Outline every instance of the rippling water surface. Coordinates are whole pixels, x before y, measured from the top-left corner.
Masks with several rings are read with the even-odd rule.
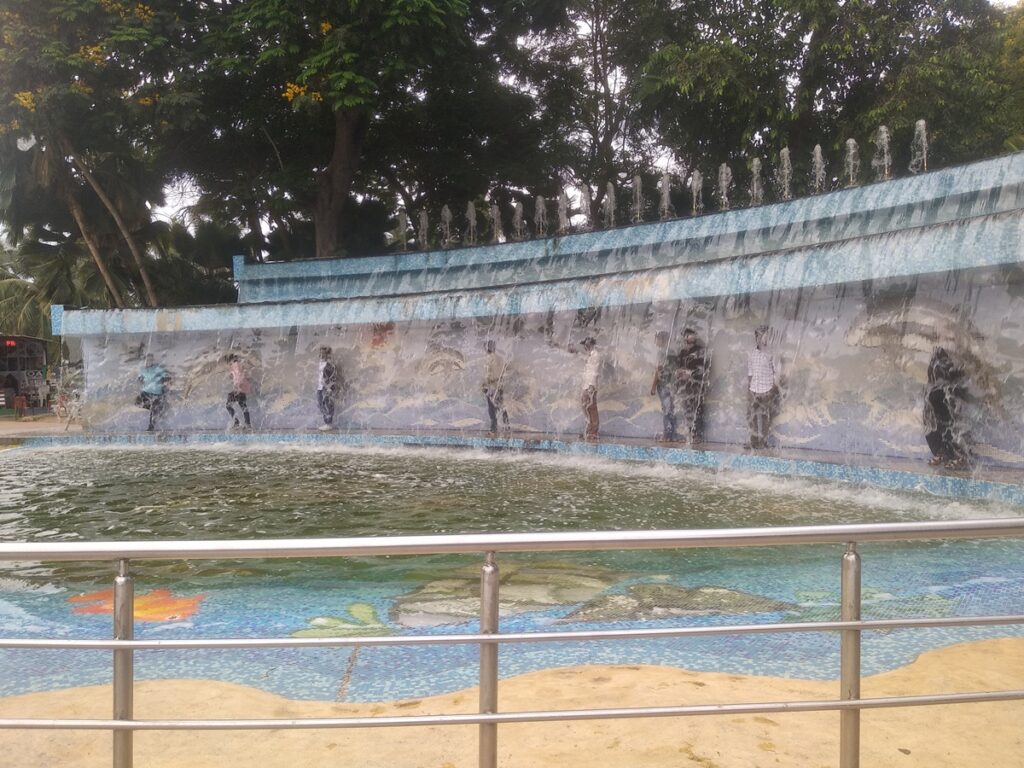
[[[995,503],[959,501],[817,481],[654,465],[630,465],[597,459],[479,451],[256,446],[225,445],[206,448],[183,447],[85,448],[6,451],[0,454],[0,537],[9,541],[61,541],[326,537],[443,533],[712,528],[1015,516],[1019,510]],[[239,574],[267,568],[286,573],[300,566],[246,563]],[[196,563],[147,567],[192,572],[207,568]],[[92,572],[90,567],[60,566],[68,578]],[[50,570],[21,565],[20,572],[29,576]],[[365,576],[374,570],[372,563],[357,561]]]

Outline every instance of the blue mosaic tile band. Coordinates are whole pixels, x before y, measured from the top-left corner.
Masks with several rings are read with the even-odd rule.
[[[1023,259],[1024,217],[1018,211],[921,229],[749,257],[579,279],[464,292],[444,292],[408,297],[389,297],[146,310],[64,311],[61,332],[71,336],[331,325],[529,314],[738,294],[932,273],[1016,263]]]

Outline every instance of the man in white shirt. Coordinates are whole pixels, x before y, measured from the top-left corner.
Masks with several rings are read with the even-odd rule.
[[[503,386],[507,365],[505,358],[496,352],[496,346],[494,340],[488,340],[485,347],[486,355],[484,367],[484,374],[481,387],[486,399],[490,425],[487,437],[493,437],[497,435],[498,425],[498,414],[500,413],[503,425],[502,430],[507,435],[510,431],[508,414],[503,403]]]
[[[587,336],[581,343],[585,356],[582,385],[581,404],[585,420],[584,439],[588,441],[597,441],[599,433],[599,419],[597,397],[600,369],[602,361],[600,354],[596,348],[596,339]]]
[[[748,422],[750,430],[750,448],[766,448],[773,413],[776,409],[779,394],[775,366],[771,357],[765,350],[768,326],[761,326],[754,331],[755,349],[748,352]]]

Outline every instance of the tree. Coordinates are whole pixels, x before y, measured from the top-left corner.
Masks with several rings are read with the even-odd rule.
[[[342,214],[358,170],[367,131],[380,102],[409,87],[413,74],[430,59],[440,57],[458,37],[466,10],[463,0],[360,0],[329,6],[310,0],[234,0],[210,7],[202,23],[209,30],[201,39],[203,61],[195,79],[184,85],[203,88],[226,72],[227,78],[241,85],[233,102],[239,130],[251,142],[268,133],[267,124],[284,129],[268,138],[263,148],[273,148],[278,165],[275,190],[308,208],[316,233],[316,256],[337,256],[341,247]]]
[[[660,0],[641,0],[635,3],[619,3],[608,0],[566,0],[549,9],[535,24],[538,28],[523,36],[517,57],[510,57],[509,65],[522,91],[534,95],[539,105],[542,129],[555,142],[551,152],[563,182],[577,186],[589,185],[594,193],[590,218],[594,220],[609,181],[619,183],[639,173],[649,172],[660,149],[659,139],[651,130],[653,121],[639,111],[638,86],[650,47],[666,37],[665,23],[672,18],[671,4]]]
[[[983,43],[1000,13],[983,0],[899,0],[884,4],[822,0],[748,0],[742,4],[694,3],[682,7],[675,15],[671,40],[657,48],[649,58],[642,93],[646,109],[656,118],[659,132],[668,145],[695,163],[742,162],[753,155],[774,156],[787,145],[795,161],[804,161],[818,142],[837,153],[848,137],[869,138],[880,121],[889,120],[897,130],[896,143],[909,146],[914,120],[936,114],[931,126],[941,131],[943,110],[956,104],[934,105],[922,113],[928,88],[920,87],[921,100],[901,98],[905,110],[884,107],[887,99],[909,87],[898,83],[913,81],[923,87],[925,66],[935,66],[933,74],[949,79],[962,77],[974,46]],[[970,157],[966,147],[950,147],[949,162]],[[979,85],[984,92],[990,84],[972,79],[959,85],[964,92]],[[951,133],[974,130],[961,122]],[[933,61],[937,51],[946,61]],[[975,139],[964,139],[976,148]]]
[[[36,3],[25,0],[8,0],[0,17],[0,32],[5,44],[0,51],[0,122],[7,134],[32,139],[39,166],[50,169],[44,181],[52,183],[70,211],[81,211],[80,187],[86,186],[94,193],[113,220],[135,262],[146,301],[153,307],[158,304],[141,247],[133,230],[149,221],[146,203],[160,199],[161,181],[133,188],[124,183],[145,165],[135,113],[146,106],[145,98],[136,96],[140,87],[140,73],[134,66],[152,48],[159,48],[161,37],[154,33],[155,11],[141,3],[127,5],[115,0],[64,0],[54,3]],[[94,251],[97,267],[103,259]],[[110,280],[107,288],[116,297]]]

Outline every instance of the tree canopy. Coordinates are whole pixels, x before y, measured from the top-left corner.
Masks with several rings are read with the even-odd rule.
[[[676,173],[674,198],[680,211],[685,177],[729,163],[737,186],[744,185],[755,157],[769,169],[788,147],[800,181],[816,143],[837,163],[847,138],[868,144],[879,125],[889,126],[896,167],[906,167],[915,121],[927,120],[933,167],[1024,149],[1024,8],[998,9],[981,0],[738,0],[734,2],[647,0],[625,3],[608,0],[148,0],[0,0],[0,223],[7,241],[0,264],[0,321],[35,332],[48,302],[117,307],[231,300],[230,255],[242,251],[253,260],[368,255],[408,246],[435,247],[462,241],[467,203],[484,214],[496,208],[505,220],[479,227],[508,232],[514,205],[531,221],[540,195],[552,202],[566,188],[583,192],[573,210],[594,225],[608,185],[626,191],[638,180],[652,198],[662,170]],[[188,220],[168,223],[158,216],[168,186],[182,181],[196,191]],[[618,222],[655,211],[627,212],[629,195],[620,194]],[[444,244],[439,226],[444,205],[455,215]]]

